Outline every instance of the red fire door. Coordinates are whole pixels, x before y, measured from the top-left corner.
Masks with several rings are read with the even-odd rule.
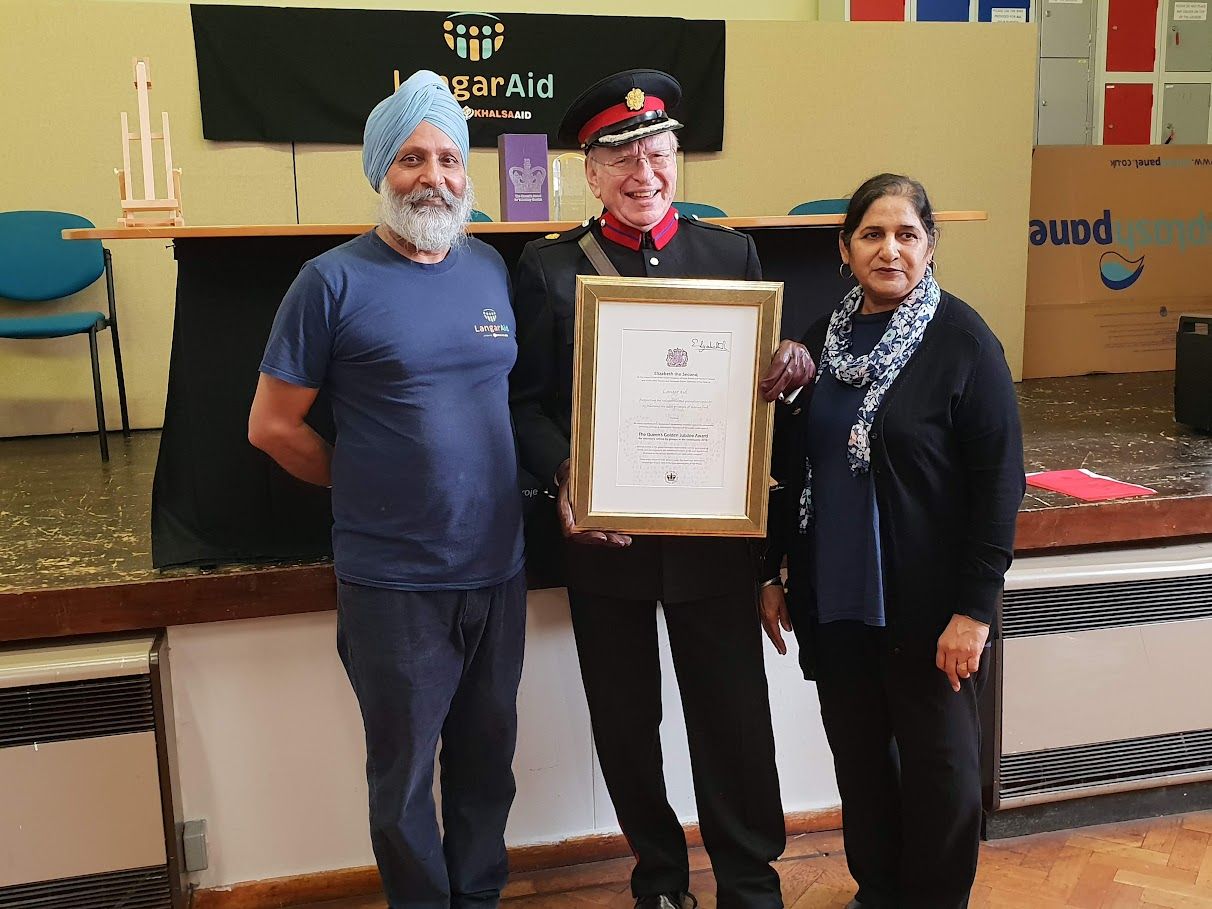
[[[905,15],[905,0],[850,0],[850,21],[904,21]]]
[[[1153,86],[1147,83],[1141,84],[1118,83],[1106,85],[1104,100],[1104,121],[1103,144],[1109,145],[1150,144],[1153,103]]]
[[[1156,55],[1158,0],[1109,0],[1106,68],[1107,72],[1153,72]]]

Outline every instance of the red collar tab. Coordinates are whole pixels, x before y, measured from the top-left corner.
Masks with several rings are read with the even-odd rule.
[[[622,222],[607,210],[599,220],[604,238],[637,252],[643,244],[644,233]],[[671,205],[663,219],[648,232],[654,248],[659,251],[665,247],[677,232],[680,220],[675,209]]]
[[[613,105],[589,120],[578,132],[578,143],[583,147],[596,134],[614,124],[623,122],[649,112],[664,112],[666,108],[663,100],[653,95],[644,95],[640,105],[634,107],[625,102]]]

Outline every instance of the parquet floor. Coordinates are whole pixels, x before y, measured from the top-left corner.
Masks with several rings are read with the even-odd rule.
[[[1212,811],[994,841],[984,844],[970,909],[1107,909],[1163,907],[1212,909]],[[631,860],[617,860],[513,876],[506,892],[506,909],[632,909],[628,883]],[[840,909],[853,896],[854,886],[846,870],[840,831],[794,837],[778,865],[787,909]],[[715,909],[714,887],[705,853],[700,848],[691,852],[692,886],[704,909]],[[366,897],[310,905],[296,909],[384,909],[382,897]]]

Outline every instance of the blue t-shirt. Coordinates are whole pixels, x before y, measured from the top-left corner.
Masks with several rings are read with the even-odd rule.
[[[437,264],[420,264],[396,253],[373,230],[315,258],[305,265],[279,306],[260,371],[306,388],[324,387],[331,399],[337,434],[332,463],[335,571],[342,580],[370,586],[415,590],[485,587],[510,579],[522,566],[521,508],[515,449],[508,406],[508,376],[516,358],[515,324],[506,269],[497,251],[473,238]]]
[[[879,531],[879,515],[872,472],[852,475],[847,458],[847,442],[868,387],[855,388],[827,373],[822,375],[813,392],[808,419],[808,454],[812,464],[812,490],[815,519],[813,534],[817,610],[820,623],[850,619],[881,628],[885,625],[884,596]],[[856,357],[868,354],[881,338],[893,315],[892,311],[868,315],[855,314],[852,335],[852,352]]]

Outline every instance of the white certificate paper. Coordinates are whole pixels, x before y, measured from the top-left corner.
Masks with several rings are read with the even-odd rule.
[[[725,444],[728,429],[727,394],[730,371],[732,336],[727,332],[626,329],[622,332],[620,386],[619,390],[620,424],[617,454],[617,483],[627,486],[717,488],[723,484]]]
[[[750,428],[756,399],[756,373],[759,313],[755,307],[674,303],[637,306],[604,301],[599,304],[592,498],[592,511],[678,516],[743,516],[746,510]]]

